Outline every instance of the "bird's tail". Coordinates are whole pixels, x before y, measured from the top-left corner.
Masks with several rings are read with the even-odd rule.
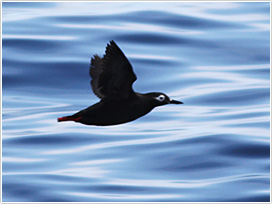
[[[65,116],[67,117],[62,117],[58,118],[58,122],[69,121],[73,121],[77,122],[83,117],[79,117]]]

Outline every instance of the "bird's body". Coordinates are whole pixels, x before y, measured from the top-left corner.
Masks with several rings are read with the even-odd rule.
[[[88,125],[97,125],[102,126],[120,124],[127,122],[132,121],[146,114],[154,108],[148,104],[144,99],[144,95],[139,94],[139,98],[136,93],[132,100],[131,98],[120,100],[115,100],[111,101],[103,100],[69,117],[73,119],[78,119],[82,123]]]
[[[182,102],[172,100],[165,94],[157,92],[144,94],[138,93],[133,91],[132,86],[133,82],[137,79],[129,62],[123,53],[113,40],[106,48],[106,54],[101,58],[96,55],[92,58],[90,70],[91,81],[91,85],[94,92],[101,100],[95,104],[70,116],[58,118],[58,122],[65,121],[73,121],[88,125],[104,126],[121,124],[132,121],[147,114],[155,107],[171,103],[174,104],[182,104]]]

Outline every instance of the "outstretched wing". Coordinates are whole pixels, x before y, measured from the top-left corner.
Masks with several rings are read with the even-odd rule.
[[[135,74],[130,63],[119,47],[116,44],[113,40],[107,45],[105,54],[102,59],[96,54],[91,60],[90,72],[89,72],[92,79],[91,84],[93,91],[98,97],[102,99],[109,98],[127,98],[135,94],[132,88],[133,82],[137,79]]]

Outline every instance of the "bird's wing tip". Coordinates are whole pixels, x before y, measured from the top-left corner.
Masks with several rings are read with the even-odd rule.
[[[110,45],[113,45],[117,46],[116,42],[112,39],[110,41]]]

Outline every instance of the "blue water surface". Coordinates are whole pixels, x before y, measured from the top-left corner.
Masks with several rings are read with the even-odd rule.
[[[2,7],[2,184],[2,202],[269,202],[270,196],[270,2],[49,2],[3,2]],[[143,93],[157,91],[167,93],[170,97],[184,102],[184,105],[169,105],[156,108],[149,114],[132,122],[120,125],[106,127],[88,126],[72,122],[57,123],[57,118],[74,113],[100,100],[92,92],[88,73],[90,60],[93,54],[103,55],[107,44],[111,39],[115,40],[131,62],[138,79],[134,84],[134,90]]]

